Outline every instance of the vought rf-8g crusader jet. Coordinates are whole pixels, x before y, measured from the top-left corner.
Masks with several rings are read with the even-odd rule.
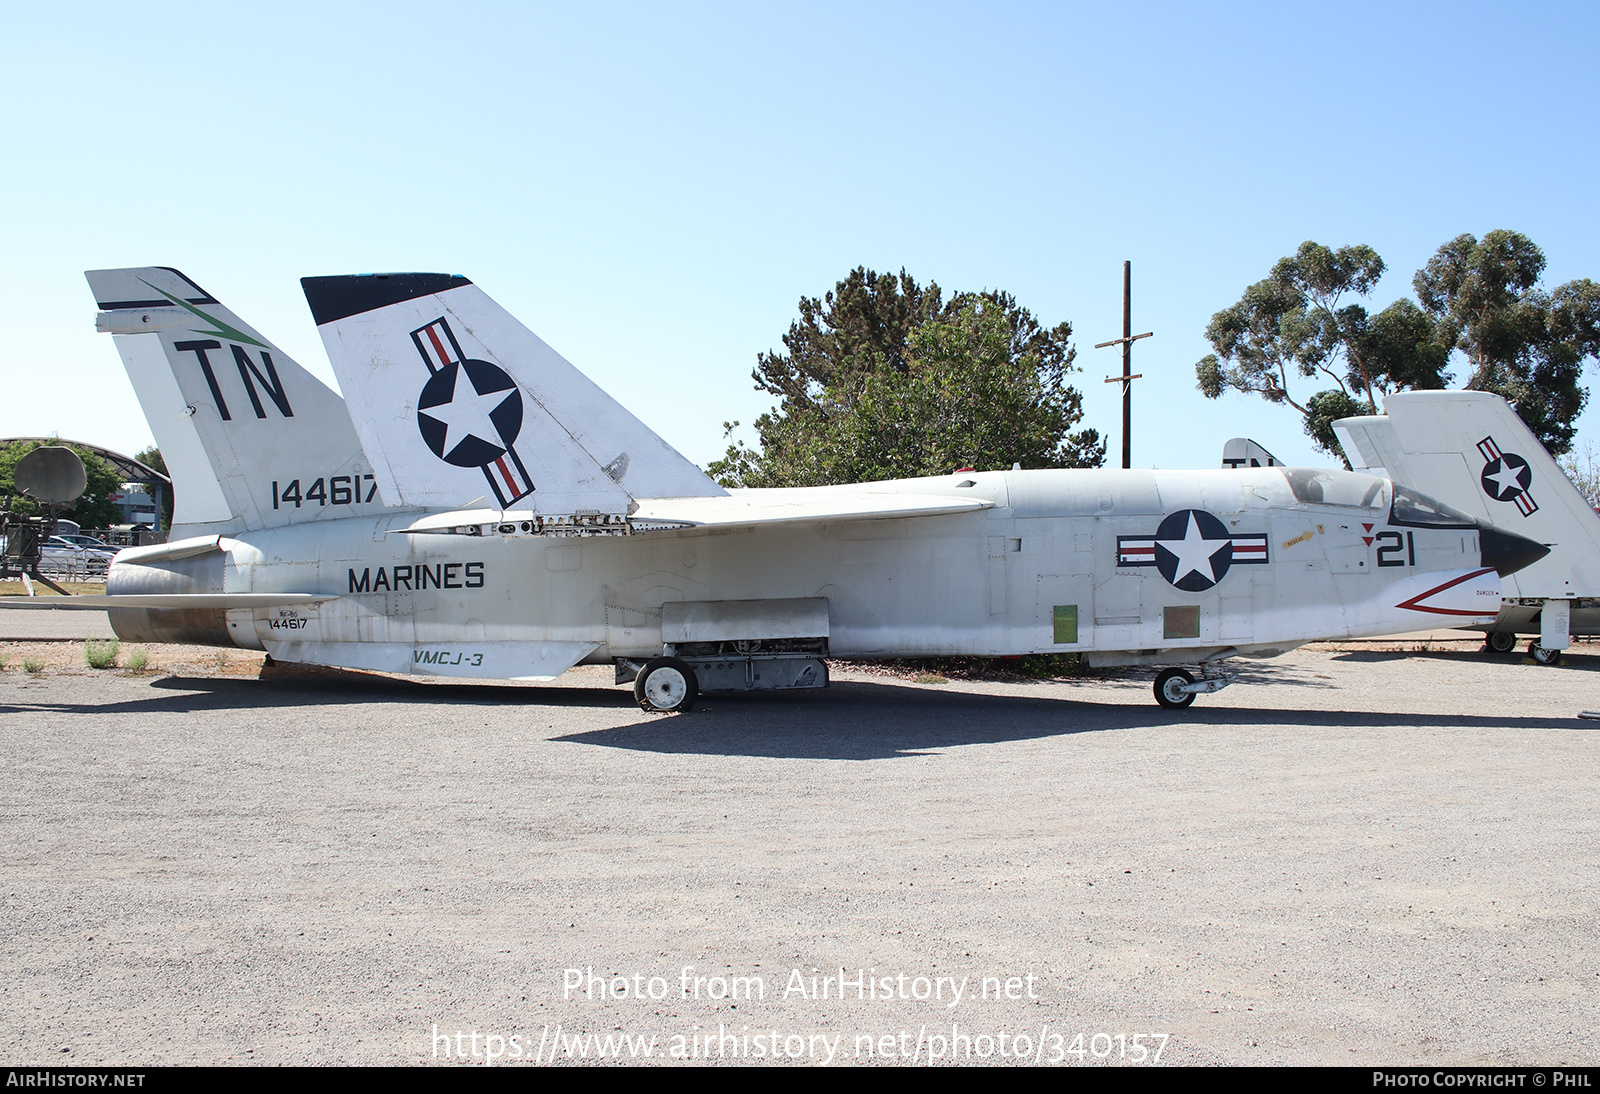
[[[1094,666],[1161,665],[1154,692],[1162,706],[1181,707],[1230,683],[1229,658],[1274,656],[1307,641],[1390,633],[1438,623],[1491,624],[1500,606],[1501,578],[1546,550],[1377,476],[1268,466],[1237,471],[1052,470],[981,472],[860,485],[726,492],[464,278],[429,273],[306,278],[302,285],[345,394],[343,401],[184,275],[165,268],[89,271],[101,329],[113,335],[175,482],[176,526],[169,543],[119,553],[104,598],[70,598],[106,609],[123,639],[258,648],[283,661],[429,675],[547,681],[577,663],[611,663],[647,710],[687,711],[701,690],[819,688],[828,682],[825,659],[1076,653]]]

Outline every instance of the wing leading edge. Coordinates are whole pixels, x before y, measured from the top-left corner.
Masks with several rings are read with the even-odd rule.
[[[712,527],[743,527],[942,516],[976,512],[994,507],[993,500],[893,493],[863,493],[817,497],[812,490],[747,491],[722,497],[643,499],[627,520],[628,530],[639,534]],[[465,509],[429,515],[390,532],[413,534],[462,532],[473,534],[530,530],[522,526],[537,519],[533,511],[485,509]]]

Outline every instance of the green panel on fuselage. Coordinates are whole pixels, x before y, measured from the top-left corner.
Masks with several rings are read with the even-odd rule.
[[[1076,605],[1056,605],[1053,609],[1054,642],[1058,644],[1075,644],[1079,641],[1078,632],[1078,610]]]

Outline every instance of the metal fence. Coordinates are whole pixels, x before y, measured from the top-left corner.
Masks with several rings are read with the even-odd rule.
[[[105,580],[111,559],[107,556],[86,552],[80,555],[47,554],[42,557],[38,569],[42,575],[57,581],[92,582]]]

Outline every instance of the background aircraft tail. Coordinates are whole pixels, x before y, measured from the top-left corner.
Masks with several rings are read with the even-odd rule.
[[[1386,475],[1494,525],[1541,542],[1552,549],[1547,556],[1505,579],[1507,597],[1568,599],[1600,593],[1600,518],[1506,401],[1494,394],[1472,391],[1414,391],[1388,396],[1384,415],[1342,419],[1333,426],[1353,467]]]
[[[546,518],[627,515],[638,498],[721,496],[727,494],[696,467],[464,277],[413,273],[304,278],[301,282],[383,494],[401,505],[460,507],[475,498],[504,510],[527,510]]]
[[[1261,467],[1283,466],[1283,463],[1257,443],[1247,438],[1231,438],[1225,442],[1222,457],[1222,466],[1226,468]]]
[[[96,329],[112,335],[174,482],[174,526],[183,535],[234,531],[351,515],[383,507],[383,498],[341,398],[183,274],[171,268],[148,267],[85,272],[100,310]]]

